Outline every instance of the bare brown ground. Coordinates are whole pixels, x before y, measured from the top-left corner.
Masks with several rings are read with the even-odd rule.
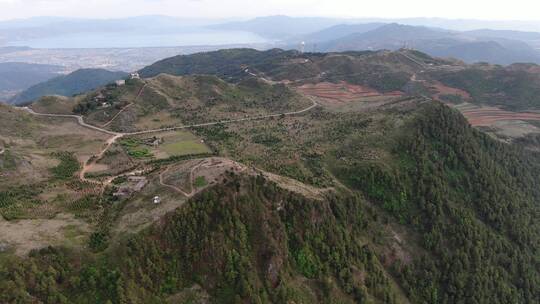
[[[289,178],[283,177],[243,165],[227,158],[213,157],[186,161],[169,166],[164,171],[149,178],[150,182],[142,191],[133,198],[122,212],[113,230],[115,234],[121,235],[127,231],[132,232],[138,231],[161,219],[164,215],[180,207],[191,197],[202,190],[215,184],[222,183],[228,172],[234,172],[238,174],[261,175],[277,184],[283,188],[316,199],[322,198],[325,193],[332,190],[331,188],[321,189],[310,186]],[[207,185],[198,188],[194,185],[196,178],[202,176],[206,179]],[[150,198],[158,196],[162,199],[160,204],[154,204]]]
[[[309,198],[318,199],[322,198],[322,195],[326,192],[332,190],[331,188],[327,188],[323,189],[311,186],[290,178],[282,176],[267,172],[256,170],[260,173],[266,178],[271,181],[275,182],[277,184],[281,187],[292,192],[298,193],[303,195]]]
[[[70,241],[74,243],[71,244],[82,243],[81,240],[90,230],[88,224],[80,220],[75,219],[73,215],[61,214],[52,219],[34,219],[30,220],[6,221],[0,216],[0,243],[7,243],[10,247],[15,248],[15,253],[20,256],[26,255],[33,249],[39,249],[51,245],[60,245]]]
[[[346,103],[356,101],[359,99],[368,97],[391,96],[402,96],[403,92],[395,91],[397,92],[381,93],[368,87],[350,84],[343,81],[339,83],[322,82],[315,84],[307,84],[297,87],[297,90],[306,95],[320,98],[336,103]]]
[[[511,121],[515,120],[530,121],[540,121],[540,113],[522,112],[513,112],[502,110],[498,108],[494,107],[481,107],[477,108],[467,109],[462,110],[463,115],[467,118],[470,124],[474,126],[490,126],[494,124],[499,121]]]
[[[440,100],[442,95],[456,95],[461,97],[466,100],[469,100],[471,97],[469,93],[463,90],[457,88],[449,87],[439,82],[436,82],[430,86],[431,91],[432,90],[436,92],[433,96],[435,99]]]
[[[248,168],[229,159],[216,157],[202,159],[190,161],[176,165],[171,166],[160,174],[160,184],[173,190],[187,197],[191,197],[198,192],[210,185],[221,182],[220,176],[221,178],[227,171],[239,173],[244,171]],[[194,185],[196,177],[203,177],[207,183],[207,186],[198,188]],[[173,177],[173,175],[178,174],[181,171],[185,171],[187,178],[187,183],[178,180],[178,177]]]
[[[108,139],[107,140],[104,147],[98,155],[91,159],[89,158],[88,160],[83,163],[83,166],[79,174],[79,177],[81,181],[93,183],[98,184],[102,184],[99,182],[97,182],[93,180],[85,178],[85,174],[88,172],[95,171],[94,164],[95,166],[96,162],[102,158],[107,150],[115,143],[117,139],[118,139],[124,136],[122,134],[118,134]]]
[[[226,158],[214,157],[190,161],[186,163],[172,166],[166,169],[160,176],[160,184],[173,190],[187,197],[190,197],[207,187],[221,182],[226,172],[243,173],[251,175],[262,175],[269,180],[274,182],[284,189],[294,192],[299,193],[311,198],[320,198],[323,193],[329,190],[316,188],[302,183],[293,179],[274,174],[255,168],[249,167]],[[184,170],[188,177],[188,185],[177,180],[171,177],[175,172],[178,173],[178,170]],[[208,184],[204,187],[198,188],[194,185],[197,177],[204,177]]]

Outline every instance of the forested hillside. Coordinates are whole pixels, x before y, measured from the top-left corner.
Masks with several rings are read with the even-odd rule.
[[[6,101],[21,91],[41,82],[46,81],[59,75],[64,72],[64,68],[60,66],[40,64],[34,64],[14,62],[5,62],[0,64],[0,101]]]
[[[415,50],[318,54],[276,50],[261,52],[245,48],[169,58],[141,71],[151,78],[131,79],[122,85],[110,84],[74,97],[45,97],[26,108],[0,106],[0,303],[425,303],[540,304],[540,160],[536,95],[540,70],[533,63],[503,67],[485,64],[470,65],[433,58]],[[510,124],[506,138],[487,133],[494,124]]]
[[[186,303],[209,300],[217,303],[537,303],[539,299],[539,224],[537,218],[540,195],[536,182],[540,173],[538,154],[500,143],[472,128],[458,112],[438,103],[429,102],[386,108],[371,120],[362,120],[363,114],[351,114],[341,118],[343,123],[325,136],[336,135],[329,154],[316,165],[336,177],[339,183],[317,198],[309,198],[286,190],[260,175],[251,177],[229,171],[222,183],[195,196],[184,205],[141,232],[109,242],[106,234],[96,233],[90,239],[90,246],[96,253],[74,251],[70,249],[51,248],[33,252],[27,259],[11,258],[9,263],[2,263],[0,274],[0,300],[4,302],[32,303],[38,300],[48,303],[160,303]],[[349,148],[377,138],[385,156],[366,160],[365,150]],[[110,222],[124,205],[116,205],[109,193],[99,204],[111,212],[103,219]],[[366,131],[379,121],[387,126],[383,128],[384,137],[370,137]],[[402,121],[399,125],[387,124],[386,118]],[[227,147],[233,147],[236,137],[228,137]],[[219,142],[221,137],[206,137],[213,142]],[[323,111],[311,115],[322,119]],[[298,149],[282,141],[290,149]]]
[[[298,55],[298,51],[285,51],[276,49],[265,51],[259,51],[252,49],[230,49],[204,53],[199,53],[191,55],[180,55],[162,60],[142,69],[140,73],[142,77],[153,77],[163,73],[173,75],[179,75],[202,74],[214,75],[227,80],[232,79],[236,79],[245,77],[245,73],[242,67],[254,65],[266,70],[271,70],[277,68],[281,62],[290,58],[294,58]]]
[[[380,225],[372,212],[355,196],[331,195],[320,200],[307,199],[279,188],[261,177],[245,178],[231,175],[226,183],[200,195],[147,231],[131,237],[102,254],[100,258],[76,257],[79,253],[49,248],[31,254],[30,258],[5,265],[0,274],[0,300],[7,302],[29,303],[38,299],[47,303],[159,303],[170,294],[185,298],[204,297],[191,287],[196,284],[202,286],[217,303],[283,303],[292,301],[303,303],[352,303],[356,301],[372,301],[397,304],[401,296],[368,243],[369,231]],[[73,262],[81,258],[85,260],[83,264]]]
[[[420,244],[428,253],[417,259],[413,265],[397,265],[396,273],[413,302],[450,303],[464,302],[471,303],[533,303],[538,300],[540,276],[538,269],[540,226],[536,217],[540,209],[540,193],[537,186],[540,169],[537,154],[524,151],[519,148],[499,143],[468,126],[466,120],[458,113],[442,105],[433,104],[425,107],[392,149],[396,162],[390,166],[386,164],[368,165],[360,163],[339,169],[337,175],[343,177],[348,185],[363,192],[397,220],[421,235]]]
[[[25,90],[10,100],[11,103],[16,104],[22,104],[34,101],[44,96],[53,95],[58,95],[70,97],[75,94],[84,93],[120,79],[126,78],[127,74],[123,72],[113,72],[101,69],[80,69],[70,74],[57,77],[35,85]]]
[[[310,83],[322,81],[329,81],[333,82],[346,81],[354,84],[365,85],[384,92],[396,91],[402,89],[409,80],[413,73],[420,71],[422,67],[414,59],[416,52],[408,55],[412,60],[398,52],[370,51],[339,53],[301,53],[297,51],[285,51],[277,49],[266,51],[258,51],[251,49],[229,49],[214,52],[202,53],[191,55],[182,55],[165,59],[147,67],[141,70],[141,75],[145,77],[152,77],[162,73],[177,75],[210,74],[234,82],[257,75],[275,81],[298,83]],[[424,61],[438,65],[446,61],[438,60],[426,56],[419,61]]]
[[[533,108],[540,108],[540,67],[533,64],[518,64],[506,67],[485,65],[474,65],[460,71],[450,72],[440,71],[432,73],[432,77],[439,80],[449,86],[459,88],[469,92],[476,102],[489,105],[498,105],[513,110],[521,111]]]

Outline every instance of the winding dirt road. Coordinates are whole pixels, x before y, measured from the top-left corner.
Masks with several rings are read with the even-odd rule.
[[[102,151],[96,156],[89,159],[83,164],[83,168],[81,170],[79,174],[79,177],[81,181],[93,183],[97,183],[101,184],[101,183],[93,180],[87,179],[85,176],[86,173],[91,170],[94,164],[103,157],[106,151],[115,143],[117,139],[118,139],[124,136],[122,134],[118,134],[106,140],[106,145]]]
[[[81,181],[96,184],[102,184],[101,182],[85,178],[86,174],[98,160],[102,158],[105,153],[116,141],[118,139],[124,136],[124,134],[107,130],[93,125],[88,124],[84,121],[83,117],[78,115],[62,114],[57,114],[39,113],[28,107],[21,108],[33,115],[48,117],[73,118],[75,118],[80,126],[96,131],[107,134],[114,135],[106,141],[106,146],[97,156],[91,157],[84,163],[80,172],[79,177]]]
[[[84,176],[98,160],[102,158],[107,150],[121,137],[128,136],[166,132],[170,131],[223,124],[228,124],[240,122],[260,120],[275,117],[288,116],[301,114],[309,111],[318,106],[318,104],[312,97],[306,97],[312,101],[312,105],[301,110],[282,113],[255,116],[238,119],[226,120],[204,123],[188,125],[157,129],[125,133],[121,133],[108,130],[103,128],[88,124],[84,120],[83,116],[67,114],[59,114],[39,113],[28,107],[22,107],[22,109],[33,115],[48,117],[73,118],[77,120],[78,124],[83,127],[96,131],[111,135],[113,136],[107,140],[104,149],[97,155],[88,159],[84,164],[79,176],[82,181],[104,185],[107,183],[88,179]],[[183,193],[188,197],[192,194]]]
[[[139,99],[147,85],[147,83],[145,83],[139,90],[133,102],[130,103],[124,107],[105,124],[101,125],[102,128],[104,128],[108,126],[122,113],[129,108],[134,105],[136,100]]]
[[[226,120],[204,123],[171,127],[141,131],[121,133],[112,131],[106,129],[85,123],[83,117],[78,115],[62,114],[58,114],[38,113],[27,107],[21,108],[34,115],[49,117],[54,117],[75,118],[79,125],[100,132],[116,136],[121,135],[119,137],[154,133],[158,133],[183,129],[216,125],[221,124],[227,124],[239,122],[252,121],[275,117],[297,115],[307,112],[318,106],[318,104],[312,97],[307,97],[312,101],[312,105],[301,110],[282,113],[271,114],[254,116],[238,119]]]
[[[168,166],[159,176],[159,181],[161,185],[169,188],[182,194],[188,198],[194,196],[197,192],[197,188],[195,185],[196,175],[196,171],[202,168],[217,168],[222,167],[227,165],[227,162],[234,165],[235,163],[234,161],[221,159],[222,158],[209,157],[211,158],[198,159],[199,162],[194,165],[190,170],[188,180],[189,178],[189,185],[190,189],[191,189],[189,193],[180,188],[176,186],[165,183],[165,179],[164,177],[166,174],[174,165]],[[241,169],[237,172],[243,172],[249,169],[245,166],[241,166]]]
[[[288,116],[301,114],[309,111],[318,106],[318,104],[312,97],[307,97],[312,101],[312,105],[308,107],[298,111],[289,112],[273,114],[255,116],[238,119],[226,120],[204,123],[188,125],[157,129],[134,132],[128,133],[124,133],[124,135],[139,135],[144,134],[157,133],[169,131],[192,128],[209,126],[221,124],[228,124],[240,122],[260,120],[275,117]]]
[[[178,187],[168,184],[165,183],[164,179],[164,175],[170,170],[170,166],[169,165],[159,176],[159,181],[160,185],[171,189],[175,191],[180,193],[188,198],[192,196],[194,191],[193,188],[193,184],[191,184],[191,189],[193,190],[189,193],[186,192]],[[192,178],[191,174],[190,176],[190,182]],[[193,170],[189,173],[192,174],[193,174]]]
[[[123,133],[120,133],[108,130],[92,125],[88,124],[84,121],[83,117],[79,115],[63,114],[58,114],[40,113],[36,112],[32,109],[28,107],[23,107],[20,109],[22,109],[34,115],[46,117],[74,118],[77,120],[78,124],[86,128],[92,129],[93,130],[111,135],[118,135]]]

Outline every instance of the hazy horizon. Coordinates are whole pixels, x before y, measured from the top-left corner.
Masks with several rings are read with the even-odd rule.
[[[40,16],[4,21],[0,21],[0,46],[24,46],[49,49],[60,48],[129,48],[154,47],[199,46],[238,45],[254,46],[262,44],[277,47],[287,46],[291,37],[297,40],[304,35],[327,29],[337,25],[348,24],[382,23],[397,23],[414,26],[422,26],[457,31],[463,31],[484,29],[540,32],[540,21],[488,21],[473,19],[419,18],[342,18],[320,17],[295,17],[281,14],[248,18],[217,18],[179,17],[163,15],[145,15],[109,18]],[[535,41],[532,47],[539,48],[539,44]]]
[[[23,17],[4,18],[0,17],[0,23],[31,21],[38,21],[47,22],[48,20],[53,21],[63,19],[67,21],[73,20],[88,21],[96,20],[97,21],[117,20],[134,19],[148,17],[158,17],[169,18],[189,22],[193,22],[200,25],[215,24],[230,22],[239,22],[262,18],[275,17],[306,18],[324,18],[348,21],[352,21],[356,20],[369,22],[374,21],[382,21],[391,22],[394,20],[421,20],[465,22],[497,22],[509,24],[516,23],[536,23],[540,24],[540,18],[536,19],[522,19],[464,18],[459,18],[435,16],[416,16],[400,17],[378,16],[348,16],[344,15],[340,16],[322,15],[304,15],[282,14],[274,14],[247,16],[213,17],[204,17],[182,16],[163,14],[140,14],[124,16],[82,16],[54,15],[39,15]],[[1,6],[2,0],[0,1]]]
[[[351,0],[336,0],[332,1],[312,0],[297,0],[293,1],[279,0],[254,1],[250,0],[230,0],[226,3],[216,0],[95,0],[91,1],[71,0],[0,0],[0,20],[7,20],[43,16],[60,16],[94,18],[119,18],[146,15],[164,15],[178,17],[221,19],[253,18],[259,16],[283,15],[299,17],[307,17],[311,16],[341,18],[431,18],[464,19],[507,21],[536,21],[540,19],[537,13],[540,7],[536,1],[528,0],[516,0],[511,3],[498,3],[486,0],[478,1],[457,0],[446,6],[442,7],[426,0],[363,2]]]

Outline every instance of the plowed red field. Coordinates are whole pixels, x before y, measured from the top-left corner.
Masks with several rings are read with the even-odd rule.
[[[402,96],[404,93],[399,91],[386,93],[381,93],[371,88],[357,85],[350,84],[345,82],[336,83],[324,82],[314,84],[305,84],[297,88],[301,92],[306,95],[322,98],[331,101],[343,103],[358,100],[359,98],[385,96]]]
[[[522,112],[514,112],[506,111],[493,107],[485,107],[481,108],[469,109],[462,110],[463,115],[467,118],[471,125],[476,126],[489,126],[493,124],[498,121],[518,120],[531,121],[540,121],[540,113]]]
[[[440,100],[441,95],[456,95],[460,96],[464,99],[466,100],[470,99],[470,94],[467,92],[463,90],[457,88],[449,87],[439,82],[435,82],[430,88],[430,89],[435,91],[435,93],[433,96],[435,99]]]

